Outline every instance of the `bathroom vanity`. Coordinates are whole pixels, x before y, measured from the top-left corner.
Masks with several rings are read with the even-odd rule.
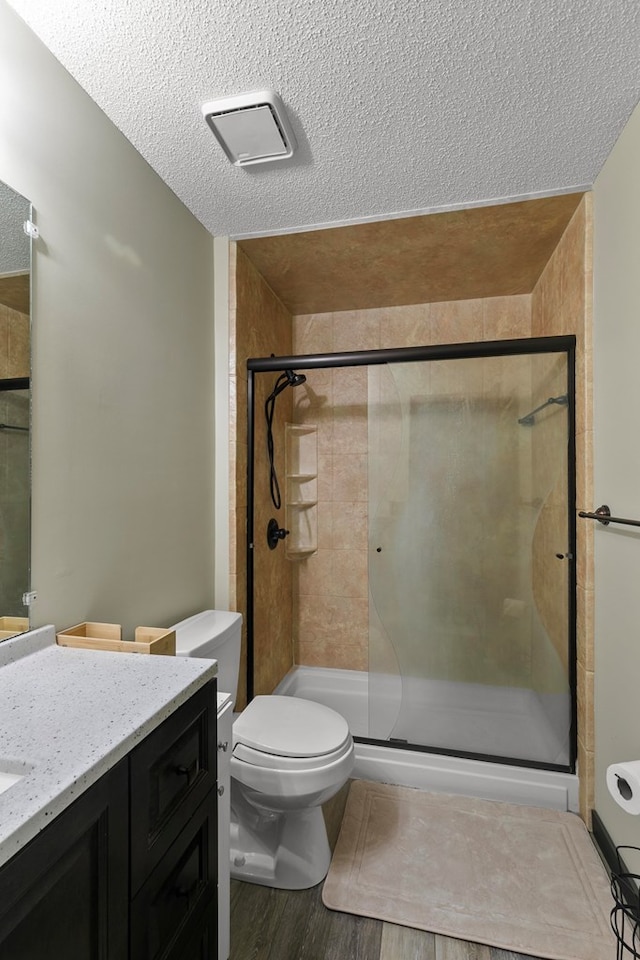
[[[0,754],[0,954],[3,960],[40,960],[46,958],[124,960],[209,960],[217,955],[217,811],[216,664],[211,661],[75,650],[55,646],[52,634],[37,631],[0,646],[0,714],[3,723]]]

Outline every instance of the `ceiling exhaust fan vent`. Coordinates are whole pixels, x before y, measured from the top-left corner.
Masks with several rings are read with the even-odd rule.
[[[201,106],[206,121],[229,160],[237,167],[286,159],[292,156],[297,144],[279,96],[274,91],[261,91],[256,93],[239,95],[207,102]]]

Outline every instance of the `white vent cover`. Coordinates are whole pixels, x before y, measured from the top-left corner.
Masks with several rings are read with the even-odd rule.
[[[296,147],[296,141],[286,116],[282,102],[274,91],[261,91],[256,93],[239,95],[208,102],[202,105],[202,112],[210,128],[230,161],[237,166],[267,162],[291,157]]]

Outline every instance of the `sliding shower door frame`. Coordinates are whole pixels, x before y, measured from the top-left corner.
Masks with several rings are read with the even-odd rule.
[[[551,764],[483,753],[479,754],[402,742],[362,737],[354,737],[359,742],[420,752],[445,755],[523,767],[574,773],[577,753],[576,650],[576,470],[575,433],[575,335],[560,336],[516,339],[330,353],[254,358],[247,359],[247,439],[248,449],[247,472],[246,574],[247,702],[254,698],[254,574],[255,382],[255,374],[280,373],[288,369],[299,371],[429,361],[557,353],[565,353],[567,358],[568,428],[567,486],[568,540],[566,558],[569,565],[567,606],[568,612],[568,679],[571,702],[569,764]]]

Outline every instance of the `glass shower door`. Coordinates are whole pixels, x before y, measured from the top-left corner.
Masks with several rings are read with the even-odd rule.
[[[572,707],[569,670],[569,600],[570,596],[568,463],[569,435],[567,361],[564,352],[400,363],[369,368],[369,736],[375,739],[390,740],[453,753],[559,766],[569,765]]]

